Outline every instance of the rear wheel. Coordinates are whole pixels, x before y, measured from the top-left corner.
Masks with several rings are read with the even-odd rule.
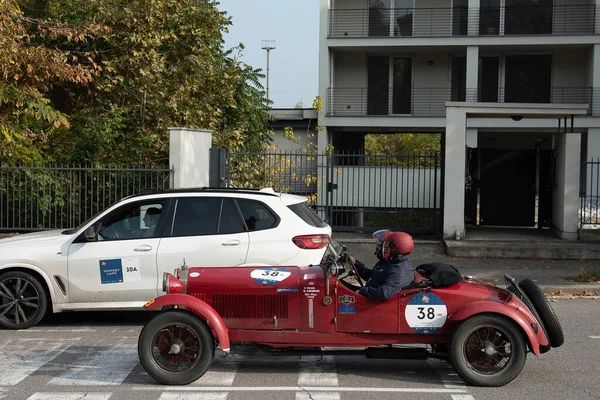
[[[138,343],[138,352],[141,363],[148,374],[160,383],[174,385],[185,385],[200,378],[207,370],[212,362],[215,347],[212,333],[205,322],[189,312],[176,310],[164,312],[155,317],[145,325],[140,335]]]
[[[29,273],[21,271],[8,271],[0,275],[0,327],[7,329],[26,329],[39,323],[44,316],[47,310],[47,298],[44,286],[40,283],[39,279]]]
[[[539,320],[547,336],[551,347],[560,347],[564,342],[564,336],[562,328],[558,319],[553,309],[541,290],[538,285],[529,279],[525,279],[519,282],[519,287],[525,294],[537,312],[536,318],[539,316]]]
[[[503,317],[492,315],[481,315],[472,317],[464,321],[454,332],[450,345],[450,359],[457,372],[464,380],[473,385],[480,386],[501,386],[510,382],[519,374],[523,367],[526,359],[526,344],[520,328],[513,322]]]

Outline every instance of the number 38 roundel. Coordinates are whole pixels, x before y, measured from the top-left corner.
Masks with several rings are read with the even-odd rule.
[[[447,308],[442,299],[433,293],[420,293],[411,299],[407,305],[405,311],[405,317],[408,325],[415,331],[419,333],[429,334],[435,332],[444,325],[447,317]]]

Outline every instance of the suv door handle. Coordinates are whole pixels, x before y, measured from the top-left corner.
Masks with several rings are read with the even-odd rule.
[[[144,252],[152,250],[152,246],[148,245],[141,245],[138,247],[134,248],[134,251],[139,252]]]
[[[236,246],[241,244],[241,241],[239,240],[230,240],[232,241],[227,241],[222,243],[223,246]]]

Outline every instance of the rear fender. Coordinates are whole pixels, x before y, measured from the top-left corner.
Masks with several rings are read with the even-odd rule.
[[[537,335],[530,323],[538,323],[532,316],[530,321],[526,316],[518,311],[514,308],[505,304],[488,301],[481,301],[472,303],[452,314],[448,319],[452,321],[462,321],[476,315],[486,313],[500,314],[512,320],[518,324],[526,335],[530,344],[532,350],[535,355],[540,357],[540,345],[548,345],[547,340],[544,335],[542,326],[538,327]]]
[[[209,325],[216,333],[221,348],[225,353],[230,353],[230,344],[228,331],[220,315],[207,303],[195,297],[185,294],[168,294],[158,297],[145,304],[144,308],[148,310],[155,310],[167,306],[174,306],[183,307],[199,315],[203,318],[208,321]]]

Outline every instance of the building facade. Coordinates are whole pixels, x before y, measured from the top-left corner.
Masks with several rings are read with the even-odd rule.
[[[600,155],[600,0],[320,0],[319,92],[325,99],[319,122],[326,127],[319,133],[319,149],[329,144],[342,151],[361,151],[364,147],[364,135],[378,133],[442,133],[445,174],[439,188],[443,191],[443,233],[445,237],[463,236],[470,225],[552,228],[563,239],[577,239],[580,194],[591,189],[580,162]]]

